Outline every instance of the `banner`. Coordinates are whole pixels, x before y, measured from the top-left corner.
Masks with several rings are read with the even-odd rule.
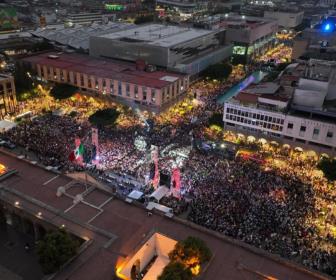
[[[160,179],[160,177],[158,163],[159,156],[158,151],[158,147],[152,145],[151,150],[151,158],[155,166],[154,179],[153,177],[152,184],[155,189],[158,187]]]
[[[180,195],[181,187],[181,176],[180,171],[176,166],[172,171],[171,189],[171,194],[175,197],[179,199],[181,198],[181,193]]]
[[[92,143],[95,147],[95,158],[91,160],[94,164],[98,164],[99,162],[99,148],[98,133],[98,129],[96,128],[92,128],[91,132]]]

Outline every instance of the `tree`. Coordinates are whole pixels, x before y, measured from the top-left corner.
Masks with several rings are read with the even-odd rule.
[[[141,24],[151,22],[155,21],[154,20],[154,15],[142,15],[138,17],[136,17],[136,19],[134,21],[135,24]]]
[[[231,74],[232,70],[232,65],[231,65],[227,63],[216,63],[218,64],[211,65],[203,71],[203,74],[207,77],[211,79],[223,80],[227,78]]]
[[[34,84],[33,76],[34,76],[31,72],[30,74],[31,69],[21,62],[16,62],[15,66],[14,77],[15,84],[18,97],[18,99],[20,98],[20,94],[23,93],[29,92],[33,90]]]
[[[178,260],[178,258],[185,259],[197,256],[199,257],[200,263],[204,263],[210,260],[211,256],[212,255],[210,250],[202,239],[195,237],[190,236],[181,242],[178,242],[175,247],[175,248],[169,255],[170,259],[173,260],[177,257]],[[181,253],[181,248],[182,250],[182,255],[178,255]],[[177,248],[176,254],[174,253]]]
[[[209,119],[209,126],[214,125],[218,126],[222,128],[224,125],[223,118],[223,114],[221,113],[214,113]]]
[[[70,85],[64,84],[57,84],[51,89],[50,94],[52,96],[56,99],[65,99],[70,97],[75,94],[78,89],[79,88]]]
[[[320,161],[317,166],[319,169],[323,171],[325,177],[330,181],[335,181],[336,179],[336,159],[330,159],[323,157]]]
[[[192,278],[192,274],[189,268],[186,267],[186,266],[179,262],[170,262],[164,269],[162,273],[158,278],[158,280],[191,280]]]
[[[120,114],[117,110],[112,108],[108,108],[108,109],[99,110],[89,117],[89,121],[93,124],[99,126],[97,127],[106,126],[114,125]]]
[[[210,250],[204,241],[196,237],[189,236],[188,238],[182,241],[177,243],[173,251],[169,253],[169,257],[172,262],[179,262],[183,264],[187,267],[192,271],[196,271],[195,275],[198,274],[200,265],[204,263],[209,261],[212,255]]]
[[[37,253],[39,258],[39,262],[42,267],[42,271],[46,274],[50,274],[56,272],[64,264],[71,258],[75,255],[79,247],[79,241],[75,240],[64,230],[58,230],[47,233],[41,241],[39,241],[37,248]]]

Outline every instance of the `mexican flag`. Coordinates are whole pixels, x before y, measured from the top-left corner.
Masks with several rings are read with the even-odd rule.
[[[81,143],[75,150],[75,157],[76,159],[83,158],[84,150],[84,145]]]

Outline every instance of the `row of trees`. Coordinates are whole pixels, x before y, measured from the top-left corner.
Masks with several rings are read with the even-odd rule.
[[[177,243],[173,251],[169,253],[170,262],[164,269],[162,273],[158,278],[158,280],[191,280],[195,276],[199,274],[201,270],[201,265],[211,260],[212,253],[204,241],[196,237],[189,237],[184,240]]]

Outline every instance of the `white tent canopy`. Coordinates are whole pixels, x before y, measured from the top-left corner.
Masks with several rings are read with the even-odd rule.
[[[4,132],[13,128],[16,127],[16,123],[11,121],[5,120],[1,120],[0,123],[0,132]]]
[[[140,199],[143,195],[143,192],[135,190],[133,190],[128,196],[128,198],[136,200]]]
[[[172,208],[170,208],[160,204],[152,202],[149,202],[146,208],[146,209],[150,211],[154,209],[156,209],[166,214],[171,214],[173,212]]]
[[[159,186],[150,196],[150,198],[154,198],[155,200],[159,202],[169,191],[169,189],[168,188],[163,186]]]

